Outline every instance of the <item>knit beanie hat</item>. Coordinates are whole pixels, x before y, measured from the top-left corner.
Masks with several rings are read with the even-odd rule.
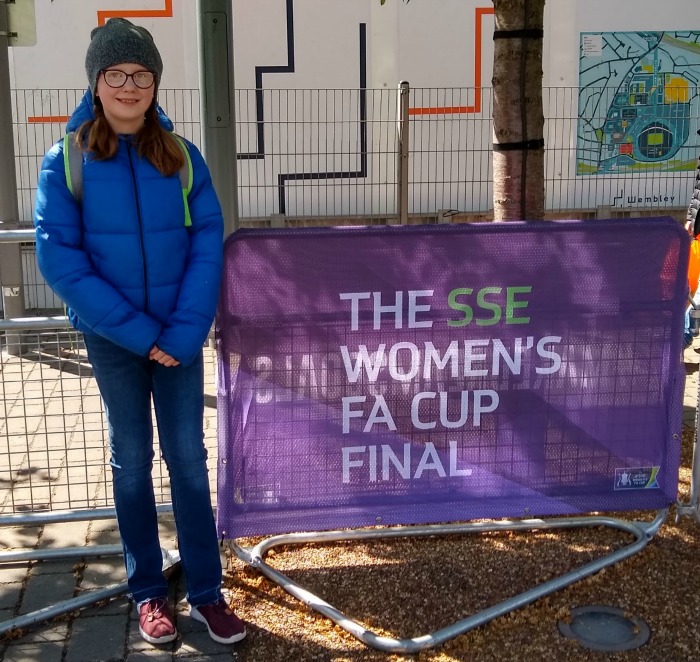
[[[146,69],[156,74],[156,89],[160,81],[163,69],[162,59],[149,31],[122,18],[111,18],[102,26],[94,28],[91,33],[91,41],[86,54],[85,65],[90,88],[94,97],[100,72],[106,68],[123,63],[129,63],[140,64]]]

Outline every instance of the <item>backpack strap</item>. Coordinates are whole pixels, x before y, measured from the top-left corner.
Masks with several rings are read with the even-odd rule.
[[[172,134],[183,153],[185,164],[179,169],[179,176],[182,188],[185,213],[185,227],[191,227],[192,223],[188,201],[188,197],[193,185],[193,168],[189,150],[184,140],[178,134]]]
[[[83,150],[75,141],[75,132],[70,132],[64,137],[63,142],[64,168],[67,187],[77,202],[81,205],[83,197],[83,179],[82,175],[83,159]],[[183,154],[184,163],[178,172],[182,190],[185,214],[184,227],[191,227],[192,223],[188,201],[188,197],[193,185],[193,168],[189,150],[184,140],[179,136],[173,133],[176,142]]]
[[[70,132],[64,137],[63,142],[64,167],[67,186],[74,198],[79,204],[82,203],[83,193],[83,180],[82,176],[83,156],[83,151],[76,143],[75,136],[75,132]]]

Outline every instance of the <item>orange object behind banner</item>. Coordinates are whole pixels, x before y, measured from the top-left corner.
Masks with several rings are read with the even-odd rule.
[[[690,252],[690,257],[688,267],[688,280],[690,291],[690,297],[694,296],[698,288],[698,284],[700,277],[700,240],[696,236],[691,243]]]

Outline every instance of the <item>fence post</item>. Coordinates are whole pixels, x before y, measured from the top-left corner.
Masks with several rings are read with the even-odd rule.
[[[397,118],[398,147],[397,160],[397,202],[399,223],[405,226],[408,222],[408,192],[409,162],[409,96],[410,86],[408,81],[401,81],[399,87]]]
[[[198,29],[200,41],[200,96],[202,133],[205,154],[224,215],[224,235],[227,236],[239,228],[237,159],[235,109],[235,87],[233,79],[233,41],[231,3],[226,0],[198,0]]]
[[[0,0],[0,230],[16,230],[19,224],[19,214],[17,200],[17,183],[15,165],[13,128],[11,98],[9,93],[10,87],[8,46],[9,45],[7,7],[6,0]],[[17,244],[0,244],[0,283],[2,287],[2,295],[4,318],[25,317],[21,253],[21,246]],[[5,335],[7,352],[12,355],[20,355],[22,351],[21,342],[21,335]]]

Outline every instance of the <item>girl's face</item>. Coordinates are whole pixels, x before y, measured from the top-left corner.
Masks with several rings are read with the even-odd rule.
[[[144,123],[146,113],[154,98],[155,86],[155,77],[141,65],[132,63],[124,63],[109,67],[99,74],[96,91],[96,95],[101,101],[106,119],[114,131],[119,134],[133,134],[139,131]],[[107,83],[106,77],[112,85],[119,84],[124,77],[117,72],[129,75],[121,87],[114,87]],[[149,87],[143,87],[149,83],[149,73],[154,81]],[[134,81],[134,73],[141,88]]]

